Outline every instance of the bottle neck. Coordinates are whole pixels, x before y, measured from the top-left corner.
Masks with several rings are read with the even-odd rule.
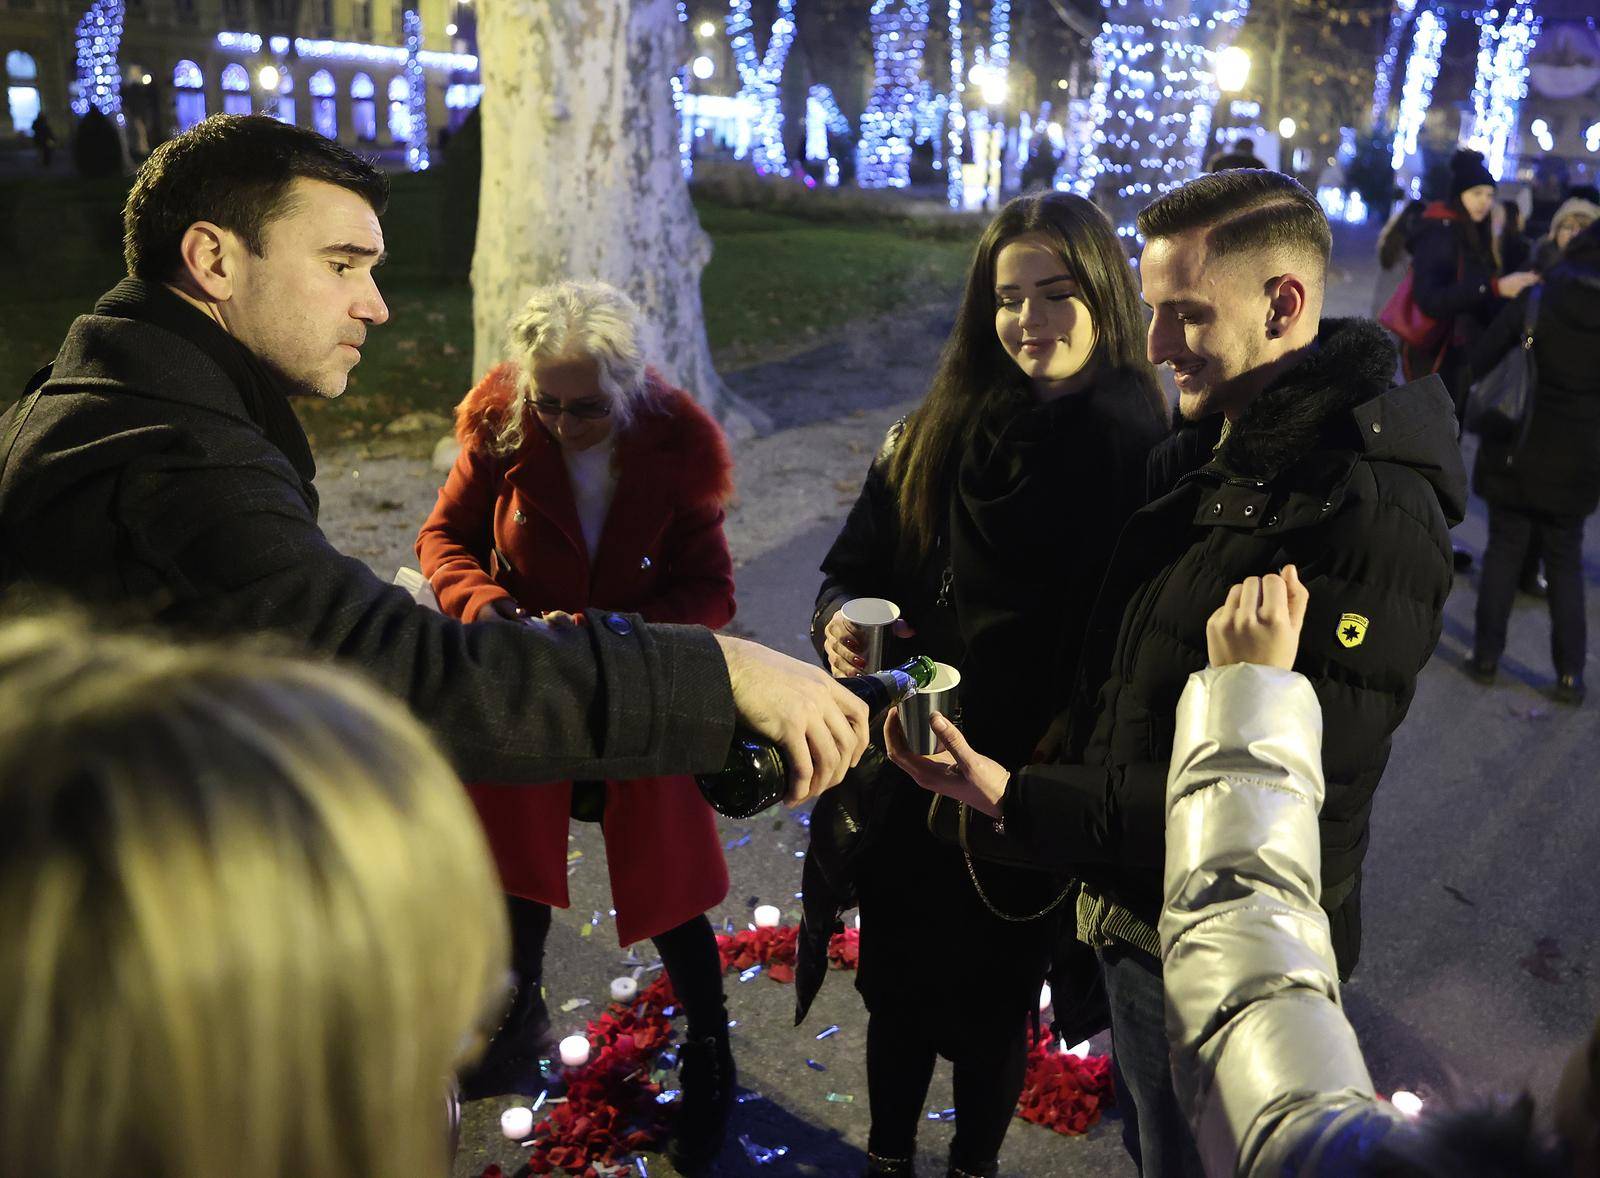
[[[874,716],[911,695],[917,690],[916,682],[906,673],[898,669],[890,669],[869,674],[859,675],[840,680],[841,685],[864,701]]]

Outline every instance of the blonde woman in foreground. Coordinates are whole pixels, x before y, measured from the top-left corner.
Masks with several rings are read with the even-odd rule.
[[[87,634],[80,618],[19,621],[0,628],[0,1081],[0,1174],[76,1178],[140,1175],[146,1178],[381,1178],[449,1173],[445,1096],[451,1074],[498,1016],[507,962],[503,905],[477,822],[455,776],[401,705],[343,673],[242,649],[176,648],[139,638]]]

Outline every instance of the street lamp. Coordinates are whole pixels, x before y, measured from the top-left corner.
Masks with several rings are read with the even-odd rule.
[[[695,58],[692,64],[692,72],[697,79],[704,80],[711,78],[715,72],[715,64],[709,56],[702,55]]]
[[[1238,46],[1231,46],[1218,53],[1216,61],[1216,80],[1220,92],[1231,94],[1240,92],[1247,82],[1251,66],[1251,59],[1248,51]]]
[[[1278,125],[1278,130],[1280,137],[1287,140],[1293,138],[1297,129],[1297,125],[1295,121],[1292,117],[1285,116],[1280,121]]]
[[[257,80],[262,89],[276,94],[282,77],[277,67],[270,65],[265,65],[258,71]]]
[[[987,147],[977,151],[982,145],[978,139],[974,139],[976,162],[981,166],[985,191],[984,204],[990,207],[998,198],[1003,140],[1001,120],[996,117],[997,109],[1005,106],[1009,93],[1009,87],[1006,72],[991,65],[978,64],[969,71],[969,80],[976,87],[984,109],[984,134],[987,138]]]
[[[983,70],[982,75],[978,80],[982,99],[985,106],[996,107],[1005,106],[1009,92],[1008,79],[1004,73],[992,67]]]
[[[712,37],[716,31],[716,24],[710,20],[704,20],[697,26],[697,32],[700,37],[705,38]]]

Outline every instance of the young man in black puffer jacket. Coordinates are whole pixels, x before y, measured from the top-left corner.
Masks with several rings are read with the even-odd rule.
[[[1185,425],[1151,455],[1151,500],[1124,529],[1091,618],[1079,686],[1056,761],[1007,774],[946,727],[953,758],[916,758],[891,731],[892,754],[923,784],[1002,818],[1008,836],[1051,868],[1074,872],[1086,882],[1078,906],[1079,937],[1098,948],[1110,1001],[1124,1139],[1146,1177],[1201,1174],[1198,1156],[1171,1090],[1157,933],[1165,849],[1163,803],[1177,702],[1189,675],[1207,666],[1205,623],[1233,585],[1295,563],[1312,597],[1297,669],[1314,684],[1324,714],[1327,799],[1321,818],[1323,893],[1341,973],[1348,977],[1359,955],[1360,866],[1366,850],[1371,800],[1420,672],[1436,645],[1453,574],[1448,529],[1461,519],[1467,495],[1452,404],[1436,375],[1391,389],[1396,354],[1386,334],[1371,321],[1319,319],[1332,234],[1314,199],[1292,179],[1270,172],[1232,171],[1203,177],[1162,198],[1141,214],[1143,294],[1155,313],[1149,331],[1149,358],[1174,368]]]

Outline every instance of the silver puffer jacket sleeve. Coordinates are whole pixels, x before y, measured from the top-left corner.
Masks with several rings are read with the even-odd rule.
[[[1208,1176],[1314,1173],[1317,1140],[1350,1128],[1351,1118],[1388,1117],[1388,1105],[1378,1105],[1356,1038],[1340,1006],[1338,978],[1326,915],[1320,907],[1320,852],[1317,817],[1325,794],[1321,760],[1322,717],[1315,692],[1300,674],[1253,665],[1236,665],[1193,674],[1179,703],[1167,798],[1165,904],[1159,927],[1164,959],[1166,1015],[1177,1095],[1195,1134]]]

